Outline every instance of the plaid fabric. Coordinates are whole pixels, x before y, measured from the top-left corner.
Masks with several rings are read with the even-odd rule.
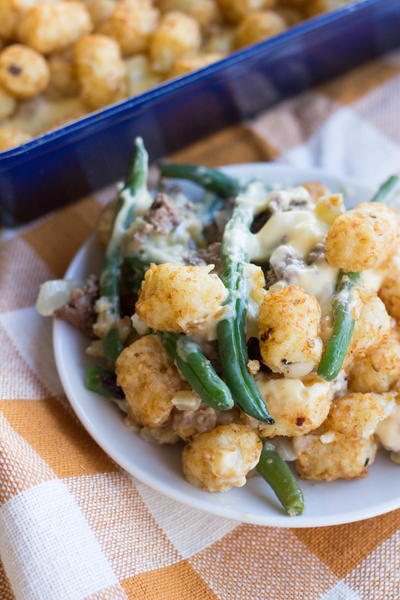
[[[91,440],[72,413],[58,380],[52,354],[50,320],[40,319],[33,307],[39,283],[62,275],[73,255],[91,231],[103,199],[91,197],[17,231],[3,231],[0,243],[0,462],[0,552],[5,570],[0,570],[0,600],[256,600],[398,600],[400,596],[400,539],[398,531],[399,511],[364,522],[330,528],[289,530],[249,526],[210,516],[171,501],[124,474]],[[318,165],[330,171],[354,176],[376,185],[390,172],[400,171],[400,52],[362,67],[349,74],[271,109],[253,122],[227,130],[180,153],[178,158],[211,165],[273,159],[298,166]]]

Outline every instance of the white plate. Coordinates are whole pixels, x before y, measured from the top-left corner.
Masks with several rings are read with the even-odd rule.
[[[381,452],[366,479],[350,481],[324,482],[301,482],[305,497],[305,513],[301,516],[290,518],[284,514],[270,489],[260,477],[251,478],[245,487],[234,489],[226,493],[209,493],[189,485],[182,476],[180,464],[181,447],[153,445],[144,441],[124,424],[122,415],[112,402],[86,390],[84,383],[86,368],[95,361],[85,355],[86,339],[69,325],[59,320],[54,321],[54,348],[58,370],[67,395],[81,422],[96,441],[117,463],[129,473],[158,491],[178,501],[216,515],[260,525],[292,527],[324,526],[351,522],[375,516],[400,507],[400,467],[391,462],[386,453]],[[304,181],[320,181],[328,185],[332,190],[345,192],[350,205],[370,199],[372,191],[357,183],[313,169],[302,169],[270,164],[244,164],[230,167],[225,171],[245,179],[259,178],[271,183],[278,182],[287,185]],[[103,253],[93,236],[78,252],[67,271],[66,278],[84,278],[88,273],[99,272]],[[196,187],[189,184],[184,188],[188,194],[196,194]]]

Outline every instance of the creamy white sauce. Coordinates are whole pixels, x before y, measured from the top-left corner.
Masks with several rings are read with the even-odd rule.
[[[305,210],[290,210],[292,211],[274,213],[258,233],[249,235],[249,251],[251,259],[256,262],[261,262],[269,259],[273,251],[279,246],[283,244],[291,246],[299,257],[303,257],[318,243],[325,239],[329,226],[317,218],[313,212]]]

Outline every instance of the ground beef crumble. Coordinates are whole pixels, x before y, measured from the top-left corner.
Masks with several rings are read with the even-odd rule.
[[[144,216],[146,223],[151,226],[151,230],[163,235],[166,235],[172,231],[181,221],[181,216],[178,210],[165,193],[158,193],[150,208]],[[146,228],[146,233],[148,233],[149,227]]]
[[[76,288],[72,290],[68,303],[55,311],[54,316],[64,320],[69,323],[74,327],[81,331],[90,338],[94,338],[93,327],[96,317],[94,309],[94,304],[99,296],[99,284],[97,275],[90,275],[82,288]]]

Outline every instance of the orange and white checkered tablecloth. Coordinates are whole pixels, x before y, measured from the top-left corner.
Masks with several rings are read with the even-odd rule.
[[[51,345],[51,322],[36,315],[34,304],[40,282],[62,276],[73,255],[91,231],[104,198],[92,196],[19,230],[4,230],[0,237],[0,552],[0,600],[400,600],[400,511],[355,524],[316,529],[277,529],[241,524],[208,515],[169,500],[123,473],[92,440],[74,416],[57,377]],[[212,165],[252,161],[276,160],[298,166],[318,166],[378,185],[389,173],[400,171],[400,50],[359,68],[349,74],[277,106],[250,123],[229,129],[180,153],[176,158]]]

